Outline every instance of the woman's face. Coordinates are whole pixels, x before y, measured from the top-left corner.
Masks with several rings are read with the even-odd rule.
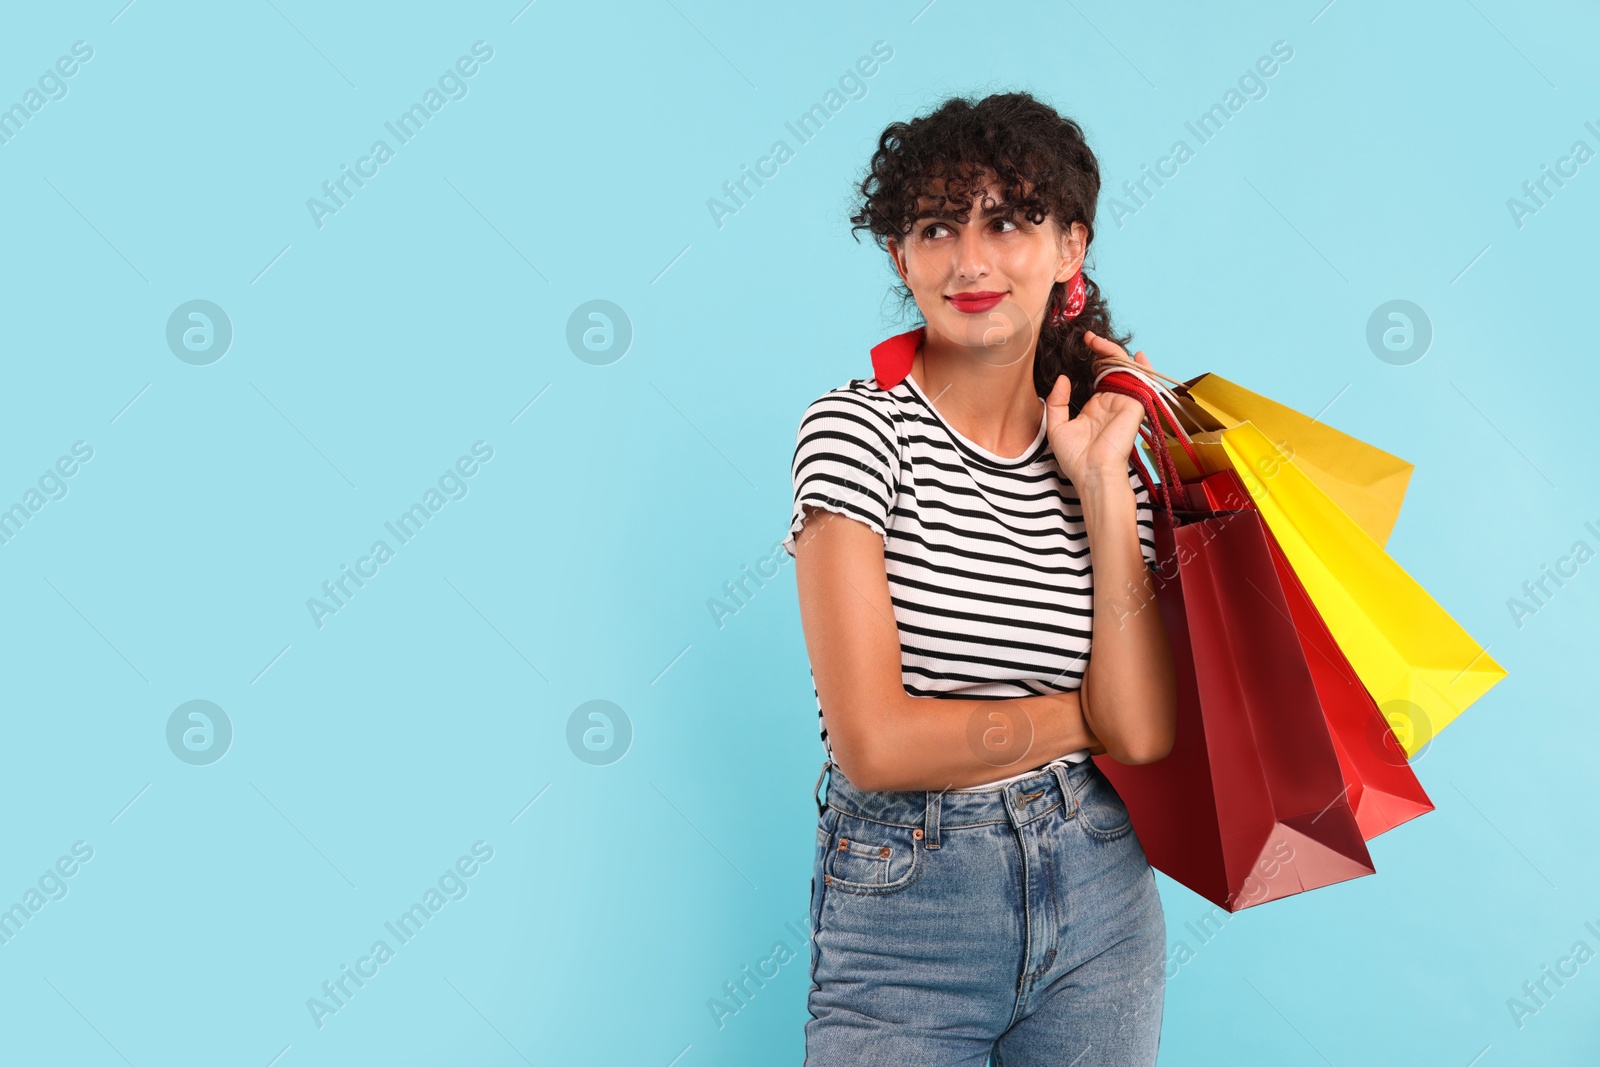
[[[943,183],[935,178],[931,196],[924,196],[919,206],[923,212],[902,242],[891,238],[887,247],[927,322],[929,332],[964,347],[992,350],[997,360],[1003,347],[1011,363],[1033,351],[1054,282],[1069,280],[1082,261],[1087,230],[1080,221],[1064,232],[1051,216],[1036,225],[999,200],[1002,191],[995,181],[974,190],[965,223],[957,221],[951,209],[935,210]],[[1009,343],[1020,336],[1022,344]]]

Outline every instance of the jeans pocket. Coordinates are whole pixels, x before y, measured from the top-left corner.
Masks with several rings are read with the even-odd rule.
[[[922,850],[913,828],[885,824],[832,809],[834,813],[821,868],[827,887],[851,893],[881,895],[901,891],[917,879],[922,865]]]
[[[1108,778],[1097,769],[1087,777],[1078,799],[1079,806],[1077,817],[1085,833],[1096,840],[1111,841],[1126,835],[1131,829],[1131,818],[1123,801]]]

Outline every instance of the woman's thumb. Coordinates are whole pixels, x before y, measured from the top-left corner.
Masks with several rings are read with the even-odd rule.
[[[1046,406],[1064,406],[1069,403],[1071,391],[1071,381],[1066,375],[1058,375],[1052,389],[1045,399]]]

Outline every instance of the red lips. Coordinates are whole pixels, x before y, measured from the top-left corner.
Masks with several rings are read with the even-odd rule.
[[[977,291],[952,294],[946,297],[956,309],[964,313],[972,314],[988,311],[997,305],[1005,297],[1004,293],[988,291]]]

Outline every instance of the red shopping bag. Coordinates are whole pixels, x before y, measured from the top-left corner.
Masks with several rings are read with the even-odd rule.
[[[1128,808],[1132,824],[1151,865],[1230,912],[1315,888],[1374,873],[1307,656],[1294,628],[1283,624],[1291,610],[1260,513],[1252,508],[1217,509],[1204,500],[1188,500],[1165,447],[1164,407],[1138,378],[1114,372],[1099,387],[1135,396],[1145,404],[1150,428],[1142,430],[1164,477],[1156,484],[1135,455],[1133,459],[1154,500],[1155,574],[1143,608],[1158,607],[1171,645],[1177,685],[1176,739],[1170,755],[1154,764],[1124,765],[1104,755],[1094,757]]]
[[[1433,808],[1391,727],[1332,636],[1268,527],[1267,540],[1290,612],[1282,621],[1292,625],[1308,662],[1362,835],[1368,840]],[[1248,492],[1235,471],[1226,469],[1185,485],[1189,505],[1222,509],[1254,508]]]

